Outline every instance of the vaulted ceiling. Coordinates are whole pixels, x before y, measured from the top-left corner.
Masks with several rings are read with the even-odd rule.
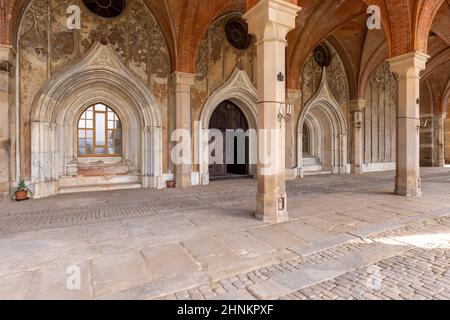
[[[303,64],[318,43],[326,39],[336,48],[344,62],[350,83],[351,97],[355,98],[363,96],[365,85],[373,71],[387,58],[414,51],[428,52],[432,57],[424,74],[424,78],[435,79],[437,71],[445,71],[450,60],[450,0],[289,0],[303,8],[298,17],[296,29],[289,33],[287,54],[288,88],[295,88],[299,86],[298,80]],[[145,0],[158,21],[168,44],[173,70],[191,72],[195,71],[195,52],[200,41],[211,22],[221,15],[231,12],[245,12],[259,0]],[[13,45],[23,11],[31,0],[0,0],[0,44]],[[382,11],[383,30],[368,31],[366,26],[368,5],[378,4]],[[444,81],[445,75],[440,75],[439,80],[445,82],[443,92],[448,82]]]

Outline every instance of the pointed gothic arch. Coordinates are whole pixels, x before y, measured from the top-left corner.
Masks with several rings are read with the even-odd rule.
[[[203,139],[203,130],[208,130],[211,117],[216,108],[223,102],[227,100],[233,102],[244,114],[250,129],[256,130],[257,126],[256,117],[257,113],[256,108],[257,96],[257,92],[245,70],[236,67],[232,74],[226,82],[212,93],[204,104],[200,118],[200,127],[197,131],[198,150],[198,154],[200,174],[200,184],[205,185],[209,184],[209,165],[207,145]],[[249,172],[252,176],[256,174],[256,166],[250,163]],[[254,151],[250,147],[250,159],[255,157]],[[250,141],[250,146],[253,144]]]
[[[303,109],[299,117],[297,127],[297,163],[299,170],[299,175],[303,176],[304,165],[303,162],[303,130],[305,123],[315,136],[313,139],[315,144],[311,147],[316,151],[316,156],[322,161],[324,166],[330,169],[333,174],[350,174],[350,166],[348,163],[347,138],[348,132],[345,117],[342,110],[329,89],[327,77],[327,69],[323,68],[321,83],[316,93],[308,102]]]
[[[162,166],[162,144],[161,131],[162,123],[160,109],[156,100],[146,86],[125,67],[110,45],[103,45],[97,41],[82,60],[51,77],[43,86],[34,102],[32,116],[32,142],[31,146],[32,158],[32,182],[36,198],[57,194],[60,188],[59,183],[62,177],[69,176],[72,163],[77,160],[76,135],[77,122],[82,112],[92,105],[102,103],[113,107],[122,121],[123,129],[123,159],[130,163],[132,173],[140,177],[139,181],[143,188],[161,188]]]

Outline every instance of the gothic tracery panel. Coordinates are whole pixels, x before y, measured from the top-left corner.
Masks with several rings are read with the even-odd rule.
[[[396,132],[395,128],[396,110],[396,100],[397,85],[387,63],[383,63],[376,71],[370,80],[366,90],[366,107],[364,111],[364,119],[363,123],[364,133],[364,157],[365,163],[390,163],[395,162],[395,142]]]

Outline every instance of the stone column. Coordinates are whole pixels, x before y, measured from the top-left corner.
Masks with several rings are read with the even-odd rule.
[[[445,167],[445,120],[447,116],[447,112],[440,112],[435,115],[434,123],[435,133],[435,153],[434,166],[439,167]]]
[[[12,178],[10,159],[11,159],[10,116],[11,108],[11,79],[10,74],[13,58],[13,52],[10,47],[0,46],[0,198],[7,198],[9,195],[10,186]]]
[[[287,200],[285,184],[285,139],[286,91],[285,74],[286,70],[285,61],[286,57],[287,33],[295,27],[295,19],[301,8],[289,2],[281,0],[261,0],[243,16],[248,21],[250,33],[256,37],[257,55],[258,64],[257,75],[258,104],[257,108],[258,144],[258,178],[256,218],[267,222],[276,223],[288,220],[287,207]]]
[[[191,115],[191,90],[194,84],[195,75],[189,73],[173,72],[171,82],[173,90],[172,94],[173,100],[173,111],[174,122],[173,129],[183,129],[189,132],[191,142],[192,140],[192,133],[191,126],[192,128]],[[175,164],[174,169],[174,174],[177,188],[184,188],[192,186],[192,153],[191,151],[190,163]],[[190,149],[192,150],[192,144],[190,141]]]
[[[395,194],[412,197],[417,197],[421,196],[420,162],[420,143],[419,139],[420,127],[420,72],[425,69],[426,62],[429,56],[418,52],[416,53],[409,53],[388,60],[391,70],[396,74],[398,85],[397,129],[396,180]]]
[[[364,140],[362,127],[363,121],[363,112],[366,105],[366,100],[362,99],[350,100],[351,126],[352,124],[352,142],[350,155],[351,159],[350,159],[352,167],[352,173],[357,174],[363,174],[362,167],[364,160]]]

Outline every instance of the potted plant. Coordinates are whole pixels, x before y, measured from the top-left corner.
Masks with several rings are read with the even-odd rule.
[[[171,179],[167,180],[167,188],[175,188],[175,183],[174,179]]]
[[[17,187],[11,192],[15,194],[15,197],[16,201],[22,201],[27,200],[29,199],[28,194],[28,193],[32,194],[32,189],[31,191],[30,186],[27,186],[23,178],[20,178]]]

